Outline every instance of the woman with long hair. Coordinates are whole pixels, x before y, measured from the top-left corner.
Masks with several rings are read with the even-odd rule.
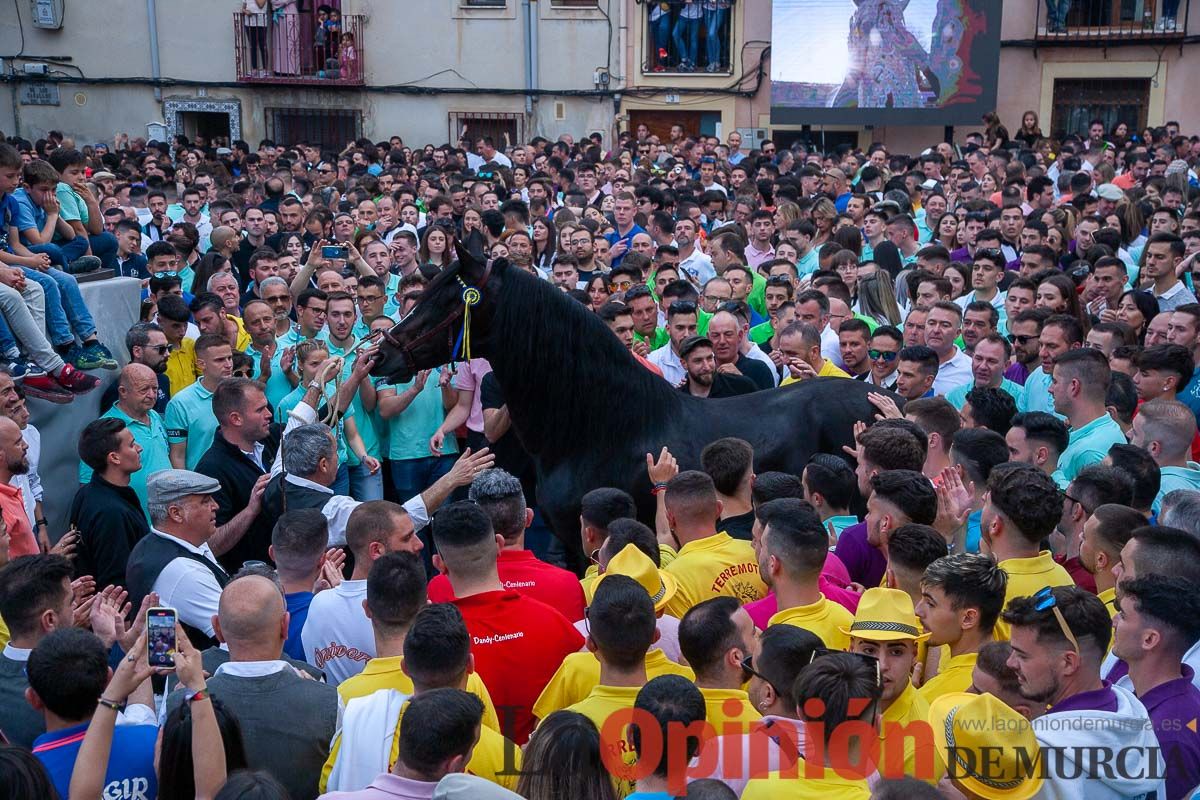
[[[4,787],[7,800],[61,800],[42,762],[28,749],[14,745],[0,744],[0,787]]]
[[[822,197],[815,202],[811,210],[811,220],[818,231],[812,241],[813,247],[818,247],[830,240],[832,233],[832,228],[837,212],[834,202],[826,197]]]
[[[877,271],[859,279],[856,313],[870,318],[881,325],[900,325],[901,315],[895,295],[892,282],[886,272]]]
[[[861,230],[856,226],[851,223],[838,228],[833,232],[832,240],[847,250],[851,251],[854,255],[856,260],[861,258],[862,254],[863,241]]]
[[[617,795],[612,778],[602,762],[600,734],[593,722],[582,714],[561,710],[550,714],[535,730],[525,750],[521,773],[516,789],[516,793],[527,800],[616,800]]]
[[[428,227],[421,241],[418,260],[421,265],[432,265],[439,269],[448,268],[453,259],[453,253],[451,249],[451,240],[446,228],[435,224]]]
[[[1067,314],[1078,319],[1085,333],[1090,329],[1090,318],[1083,312],[1074,281],[1065,274],[1057,272],[1044,278],[1038,283],[1035,302],[1036,307],[1046,308],[1057,314]]]
[[[589,306],[593,311],[597,310],[608,301],[611,295],[607,281],[606,276],[599,272],[594,272],[591,277],[587,282],[584,291],[588,294]]]
[[[849,290],[852,301],[857,296],[858,274],[858,258],[851,250],[839,250],[832,259],[832,266]]]
[[[1026,110],[1022,116],[1022,121],[1017,133],[1014,138],[1021,141],[1028,148],[1033,149],[1037,142],[1044,137],[1039,124],[1038,114],[1032,110]]]
[[[986,147],[990,149],[1006,147],[1010,138],[1008,130],[1001,122],[998,114],[993,111],[982,114],[982,120],[985,126],[984,138]]]
[[[797,219],[799,219],[801,215],[800,207],[795,203],[781,199],[777,204],[775,208],[773,219],[776,231],[781,232],[786,231],[789,224]]]
[[[208,281],[214,275],[221,272],[232,272],[232,265],[227,258],[215,250],[211,250],[201,257],[195,269],[192,285],[193,295],[208,291]]]
[[[1144,342],[1146,330],[1150,322],[1159,312],[1158,302],[1151,293],[1139,290],[1130,290],[1123,293],[1119,299],[1116,311],[1116,320],[1125,324],[1133,330],[1139,344]]]
[[[971,284],[970,268],[961,263],[957,262],[953,262],[946,266],[942,276],[950,282],[952,288],[951,299],[956,300],[968,291]]]
[[[936,228],[935,233],[934,243],[939,244],[944,247],[950,252],[959,248],[958,235],[960,223],[956,215],[948,213],[941,217]]]

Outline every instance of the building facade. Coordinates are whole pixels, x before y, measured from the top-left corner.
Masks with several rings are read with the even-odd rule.
[[[644,125],[663,136],[677,123],[690,133],[726,135],[737,128],[748,144],[768,135],[785,145],[800,136],[818,143],[887,141],[893,150],[913,152],[945,136],[942,127],[771,126],[770,112],[771,1],[767,0],[699,0],[690,4],[623,0],[266,0],[268,13],[258,15],[256,0],[109,0],[105,3],[73,3],[62,20],[50,12],[62,3],[21,0],[16,14],[0,17],[0,35],[10,102],[0,102],[0,130],[33,139],[57,128],[81,142],[111,140],[116,132],[159,138],[177,133],[221,139],[310,140],[337,147],[360,135],[379,140],[398,133],[411,145],[457,141],[465,129],[497,141],[603,133]],[[1166,16],[1175,0],[1074,0],[1062,29],[1047,20],[1046,0],[1004,0],[997,111],[1013,133],[1026,109],[1038,112],[1043,130],[1052,135],[1081,130],[1092,117],[1140,128],[1178,119],[1185,131],[1200,129],[1200,106],[1186,101],[1192,77],[1200,73],[1200,45],[1187,40],[1188,30],[1200,33],[1200,20],[1190,20],[1190,0],[1179,0],[1173,20]]]

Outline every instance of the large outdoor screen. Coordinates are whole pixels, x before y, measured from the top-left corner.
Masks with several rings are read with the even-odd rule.
[[[978,124],[982,113],[994,109],[999,57],[1001,0],[774,0],[770,73],[772,124],[850,124],[861,125],[916,124],[935,125]]]

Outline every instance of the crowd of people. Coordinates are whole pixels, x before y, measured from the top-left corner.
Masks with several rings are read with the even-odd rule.
[[[1200,247],[1200,141],[1173,124],[1111,137],[1100,122],[1061,140],[1046,139],[1028,113],[1016,138],[994,125],[910,156],[878,143],[829,151],[672,131],[665,139],[640,126],[613,141],[538,138],[499,149],[488,135],[421,149],[361,139],[339,152],[308,143],[119,140],[80,147],[60,134],[0,144],[0,350],[0,787],[16,800],[123,798],[638,798],[1188,798],[1200,784],[1200,434],[1200,310],[1193,273]],[[547,535],[536,502],[537,476],[486,358],[421,371],[407,382],[374,375],[379,337],[418,305],[427,286],[466,252],[535,274],[599,317],[634,360],[679,391],[706,398],[779,391],[802,393],[811,381],[865,381],[876,410],[839,452],[817,452],[799,474],[757,472],[751,443],[718,437],[682,467],[665,447],[646,458],[657,517],[638,520],[638,497],[600,485],[581,495],[578,528]],[[75,275],[102,269],[141,281],[141,318],[120,342],[101,342]],[[72,453],[44,451],[26,397],[66,404],[100,386],[94,370],[118,368],[124,363]],[[66,461],[80,469],[66,532],[48,530],[39,465]],[[565,568],[572,549],[591,559],[582,575]]]

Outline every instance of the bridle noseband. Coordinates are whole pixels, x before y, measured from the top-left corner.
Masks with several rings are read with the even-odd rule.
[[[470,309],[481,301],[482,297],[481,289],[486,286],[492,270],[493,262],[489,258],[478,287],[467,285],[460,276],[455,276],[462,289],[461,295],[462,304],[457,306],[442,320],[428,330],[416,337],[406,345],[398,340],[393,332],[403,323],[403,319],[390,329],[380,332],[381,338],[401,353],[408,364],[414,363],[413,350],[420,345],[447,330],[451,362],[458,360],[460,351],[467,361],[471,358],[470,337]],[[463,319],[463,323],[456,336],[453,326],[459,319]]]

